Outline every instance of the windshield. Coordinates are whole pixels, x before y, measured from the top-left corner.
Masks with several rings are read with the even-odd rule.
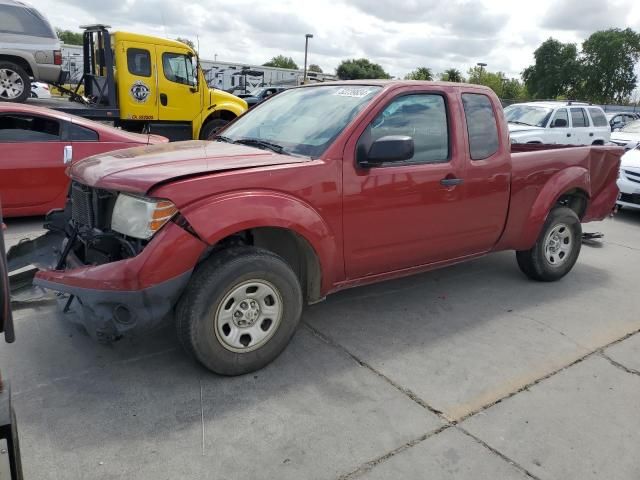
[[[620,131],[628,133],[640,133],[640,120],[636,121],[634,121],[624,126]]]
[[[516,124],[531,126],[545,127],[552,113],[553,109],[545,107],[526,105],[512,105],[504,109],[504,113],[508,122]]]
[[[265,88],[259,88],[250,92],[249,95],[258,97],[259,96],[267,89]]]
[[[249,113],[241,117],[223,132],[221,140],[225,141],[240,142],[251,140],[255,146],[259,141],[281,147],[282,153],[314,157],[318,157],[325,151],[348,124],[371,100],[383,88],[376,86],[316,86],[289,90],[284,92],[261,104]]]

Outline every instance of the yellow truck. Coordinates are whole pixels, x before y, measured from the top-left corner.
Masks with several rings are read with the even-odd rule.
[[[247,111],[247,102],[228,93],[209,87],[199,63],[196,52],[183,42],[126,32],[110,32],[107,25],[83,25],[83,76],[75,90],[64,89],[70,96],[71,103],[52,100],[30,101],[53,108],[96,120],[110,121],[126,130],[164,135],[171,140],[210,139],[220,127]]]

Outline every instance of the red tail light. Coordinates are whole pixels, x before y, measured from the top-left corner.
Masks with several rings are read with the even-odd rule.
[[[58,51],[54,51],[54,64],[57,65],[62,65],[62,54],[60,50],[56,50]]]

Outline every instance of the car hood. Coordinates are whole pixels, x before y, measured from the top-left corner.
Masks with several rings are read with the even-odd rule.
[[[640,133],[635,133],[619,131],[611,132],[611,138],[610,136],[611,141],[622,142],[640,142]]]
[[[305,157],[296,157],[242,145],[198,140],[192,141],[169,143],[124,149],[89,157],[74,164],[70,170],[70,177],[83,184],[105,189],[145,194],[155,186],[175,179],[223,171],[297,163],[308,161]]]
[[[633,168],[640,169],[640,147],[637,147],[632,150],[630,150],[623,155],[621,159],[621,167],[626,168]]]
[[[518,133],[531,132],[538,132],[536,131],[544,130],[544,128],[535,126],[531,126],[521,125],[509,123],[508,126],[510,134]]]

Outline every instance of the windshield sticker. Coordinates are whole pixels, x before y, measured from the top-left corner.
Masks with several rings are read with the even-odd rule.
[[[144,103],[147,99],[150,93],[150,88],[142,81],[138,80],[131,86],[130,93],[132,98],[138,103]]]
[[[346,88],[341,88],[336,91],[334,95],[350,97],[356,98],[360,98],[364,97],[373,92],[372,88],[364,87],[344,87]]]

